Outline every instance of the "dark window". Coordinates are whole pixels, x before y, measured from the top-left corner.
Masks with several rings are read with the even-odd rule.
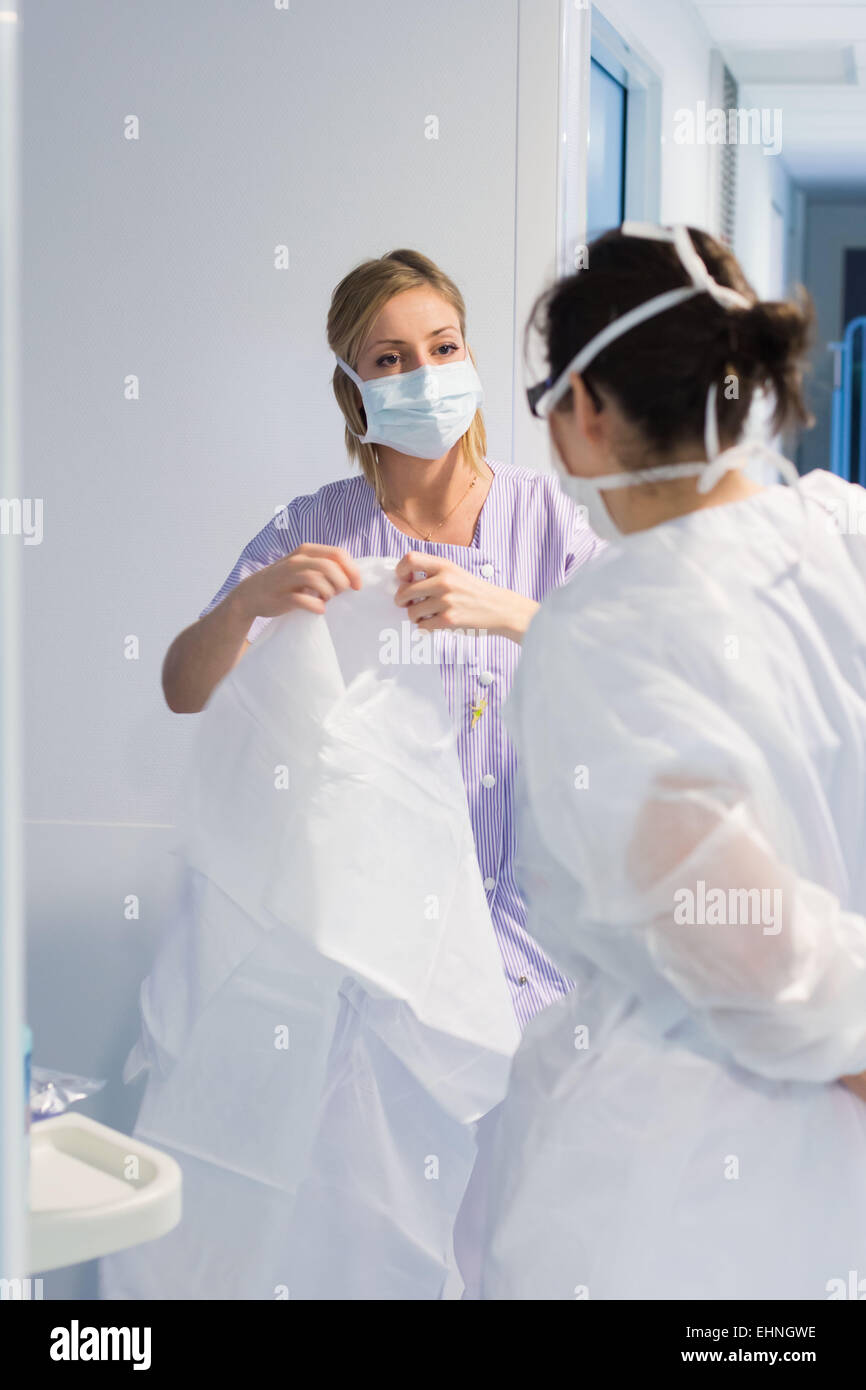
[[[591,241],[604,231],[620,225],[624,217],[627,89],[594,57],[591,61],[588,165],[587,186],[587,242]]]

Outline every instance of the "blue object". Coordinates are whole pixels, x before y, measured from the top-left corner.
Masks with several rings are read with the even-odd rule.
[[[830,466],[833,473],[845,479],[866,486],[866,317],[861,316],[851,320],[846,328],[843,340],[827,345],[835,353],[831,424],[831,445]]]
[[[22,1028],[23,1071],[24,1085],[24,1097],[25,1131],[29,1131],[30,1125],[30,1090],[33,1040],[32,1031],[26,1023]]]
[[[624,218],[625,198],[625,156],[627,88],[597,60],[591,58],[589,140],[587,163],[587,243],[608,229],[620,226]]]
[[[31,1120],[30,1097],[33,1035],[32,1030],[25,1023],[22,1027],[23,1080],[24,1140],[24,1156],[25,1192],[29,1192],[30,1148],[30,1132]]]

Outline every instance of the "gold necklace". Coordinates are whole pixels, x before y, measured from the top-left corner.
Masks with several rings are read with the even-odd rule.
[[[451,510],[427,533],[418,537],[426,542],[430,541],[434,532],[441,529],[462,504],[477,481],[477,477],[473,477],[466,491]],[[418,535],[418,527],[401,511],[394,506],[384,507],[384,510],[392,512],[397,516],[406,521],[412,531]]]

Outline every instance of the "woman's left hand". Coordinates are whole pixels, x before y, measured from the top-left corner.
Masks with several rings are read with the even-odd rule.
[[[409,618],[422,629],[482,629],[493,635],[505,636],[519,643],[539,605],[525,596],[478,578],[451,561],[423,552],[408,552],[395,569],[396,577],[402,581],[395,597],[396,604],[407,608]],[[423,579],[412,579],[419,571],[426,575]]]

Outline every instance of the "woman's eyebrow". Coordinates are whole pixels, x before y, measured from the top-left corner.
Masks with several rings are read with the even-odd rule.
[[[373,347],[380,345],[392,345],[403,346],[408,345],[405,340],[393,339],[388,339],[376,340],[368,346]],[[456,333],[460,330],[455,326],[445,326],[431,332],[427,338],[431,338],[447,332],[452,333]]]

